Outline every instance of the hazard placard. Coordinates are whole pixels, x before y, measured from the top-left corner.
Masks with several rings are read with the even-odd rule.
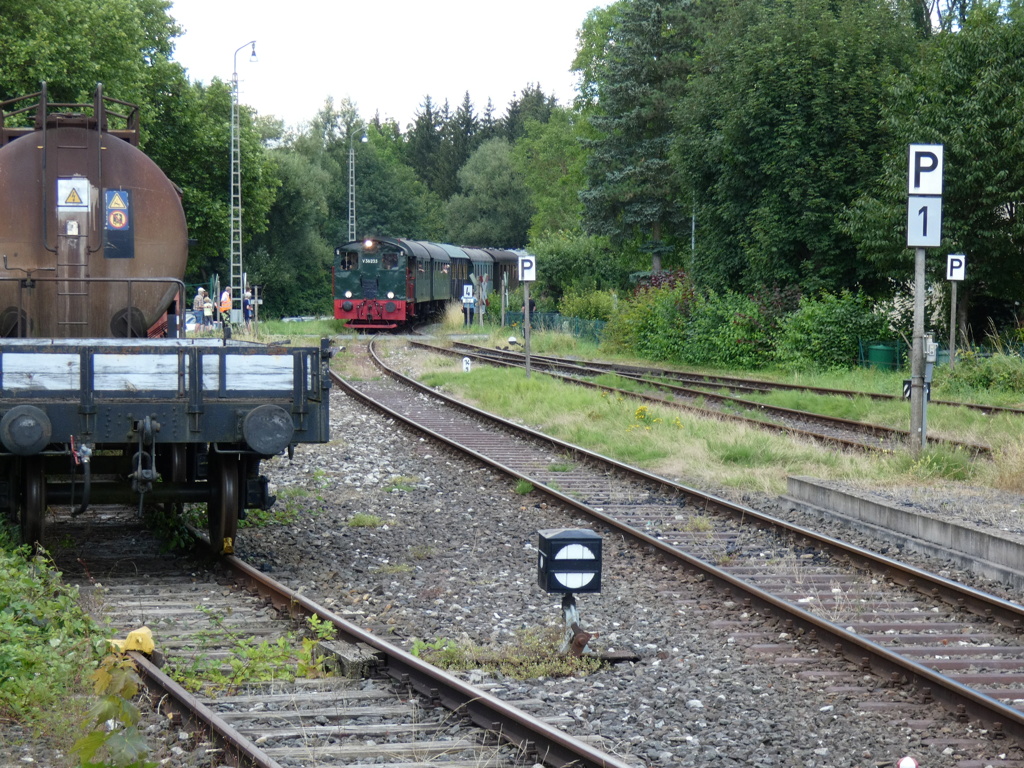
[[[88,179],[80,177],[57,179],[57,202],[58,210],[81,210],[90,208],[90,184]]]
[[[118,189],[108,189],[103,191],[104,197],[104,257],[114,259],[130,259],[135,257],[133,226],[132,221],[132,194],[130,190]]]
[[[130,192],[126,190],[105,190],[105,206],[106,228],[112,230],[123,230],[130,227]]]

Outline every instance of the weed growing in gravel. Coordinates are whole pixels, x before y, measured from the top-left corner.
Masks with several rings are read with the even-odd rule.
[[[239,521],[239,528],[257,528],[275,525],[288,525],[294,523],[300,516],[299,511],[293,507],[287,505],[279,506],[275,504],[270,510],[250,509],[246,511],[246,519]]]
[[[268,513],[275,517],[274,522],[285,524],[294,521],[303,515],[314,516],[320,513],[324,498],[320,495],[314,495],[306,488],[299,486],[290,486],[276,490],[277,501]],[[250,510],[249,515],[254,511]]]
[[[558,654],[558,650],[563,640],[561,632],[554,627],[543,630],[522,630],[517,633],[514,643],[495,648],[459,643],[444,637],[433,641],[414,640],[411,653],[443,669],[465,670],[481,669],[490,674],[497,674],[515,679],[532,679],[544,677],[561,677],[592,674],[603,666],[599,659]]]
[[[393,564],[387,563],[380,566],[375,570],[379,573],[389,575],[399,575],[411,573],[415,569],[411,565],[404,563],[395,563]]]
[[[703,514],[697,514],[688,518],[682,530],[693,533],[711,533],[714,529],[714,525],[710,518]]]
[[[159,764],[147,760],[149,749],[143,733],[138,728],[141,717],[140,710],[132,701],[142,687],[133,660],[122,653],[111,653],[106,656],[92,676],[95,693],[102,698],[92,706],[87,716],[91,730],[75,742],[71,752],[79,755],[85,768],[155,768]]]
[[[30,557],[29,548],[14,546],[12,533],[0,525],[0,638],[0,717],[25,724],[30,731],[68,735],[67,722],[80,720],[84,706],[84,677],[92,670],[107,648],[100,629],[80,606],[78,588],[64,585],[45,553]]]
[[[261,640],[235,633],[227,628],[226,617],[203,606],[197,606],[197,610],[205,614],[215,628],[197,632],[194,639],[199,649],[192,657],[179,659],[168,665],[170,677],[191,690],[228,691],[253,683],[294,678],[294,669],[298,664],[296,637],[290,633],[273,641]],[[230,651],[223,659],[210,656],[213,650],[222,648],[226,645],[230,646]]]
[[[527,495],[533,492],[534,488],[533,484],[523,479],[519,479],[515,485],[514,492],[519,495]]]
[[[321,642],[334,640],[337,635],[337,629],[334,624],[322,620],[316,615],[312,615],[307,620],[307,625],[309,632],[309,636],[303,638],[297,668],[297,674],[301,677],[320,677],[325,675],[323,666],[318,658],[317,650]]]
[[[353,528],[368,527],[379,527],[383,525],[382,519],[375,515],[364,513],[356,513],[348,522],[348,526]]]
[[[206,505],[194,504],[176,505],[160,504],[146,507],[146,522],[160,537],[164,541],[166,549],[170,551],[184,550],[192,546],[194,542],[191,532],[186,528],[186,524],[197,528],[206,524]]]
[[[409,492],[415,489],[415,483],[418,482],[418,478],[412,477],[399,476],[391,479],[387,486],[382,490],[386,493],[397,491]]]

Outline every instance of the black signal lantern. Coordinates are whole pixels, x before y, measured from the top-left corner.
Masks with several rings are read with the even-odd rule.
[[[594,532],[584,529],[548,529],[538,531],[538,585],[550,593],[596,593],[601,591],[602,549],[602,538]]]

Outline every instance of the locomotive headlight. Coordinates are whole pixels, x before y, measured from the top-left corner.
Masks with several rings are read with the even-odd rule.
[[[387,294],[387,298],[390,299],[394,299],[394,293],[392,292],[388,292]]]
[[[350,291],[346,291],[344,294],[345,298],[352,298],[352,292]]]

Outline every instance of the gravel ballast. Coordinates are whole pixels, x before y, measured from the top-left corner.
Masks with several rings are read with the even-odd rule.
[[[683,571],[671,570],[642,548],[598,528],[604,539],[603,591],[578,597],[584,628],[600,635],[591,645],[597,651],[634,651],[640,662],[619,664],[584,678],[524,680],[495,679],[476,670],[461,674],[472,683],[491,685],[499,696],[545,702],[534,714],[569,715],[574,719],[573,735],[599,738],[603,748],[643,765],[882,766],[910,753],[927,766],[956,765],[961,759],[996,755],[993,749],[968,746],[981,734],[976,725],[961,724],[937,704],[921,707],[914,717],[932,724],[918,731],[880,702],[917,702],[914,691],[891,687],[849,665],[845,681],[803,673],[786,657],[815,655],[819,650],[809,643],[779,657],[754,655],[749,646],[790,641],[773,620],[748,614]],[[536,494],[516,495],[514,481],[397,427],[337,391],[331,416],[337,438],[330,446],[303,448],[291,462],[276,459],[267,473],[280,488],[297,481],[324,499],[324,510],[292,526],[245,530],[240,538],[240,554],[332,609],[349,614],[353,621],[408,650],[416,638],[514,646],[518,631],[562,630],[560,600],[537,587],[536,548],[538,529],[569,527],[590,528],[592,523]],[[773,499],[746,497],[743,502],[774,514],[812,523]],[[385,524],[378,528],[349,527],[348,522],[358,512],[378,516]],[[953,739],[963,739],[966,747],[949,746]],[[953,578],[970,576],[945,570]]]
[[[604,537],[603,592],[579,596],[583,627],[600,635],[590,645],[596,651],[632,651],[640,661],[615,664],[587,677],[511,680],[475,670],[455,673],[507,700],[523,701],[532,714],[572,717],[568,731],[638,766],[886,766],[909,754],[928,768],[941,768],[977,758],[984,767],[1000,756],[1020,761],[1024,754],[1009,741],[991,742],[978,723],[960,723],[938,704],[922,704],[915,691],[863,673],[855,666],[828,659],[829,667],[843,675],[806,672],[793,660],[826,654],[812,643],[799,643],[769,618],[749,614],[687,572],[668,567],[653,555],[538,494],[517,495],[515,481],[400,428],[336,390],[332,394],[332,443],[298,448],[293,459],[277,458],[263,465],[284,506],[298,514],[293,523],[242,529],[236,546],[239,556],[355,623],[408,650],[416,639],[515,647],[521,632],[561,634],[560,598],[537,587],[536,550],[538,529],[569,527],[591,528]],[[0,766],[68,764],[10,726],[0,726]],[[732,499],[816,529],[828,526],[773,499],[750,496]],[[208,764],[201,753],[161,746],[154,757],[176,767]],[[153,719],[150,739],[181,737]],[[924,566],[969,582],[970,576],[932,562]],[[380,526],[352,526],[358,514],[380,517]],[[789,649],[760,653],[756,647],[778,644]],[[888,545],[861,539],[860,544],[882,550]],[[947,499],[942,514],[960,513]]]

